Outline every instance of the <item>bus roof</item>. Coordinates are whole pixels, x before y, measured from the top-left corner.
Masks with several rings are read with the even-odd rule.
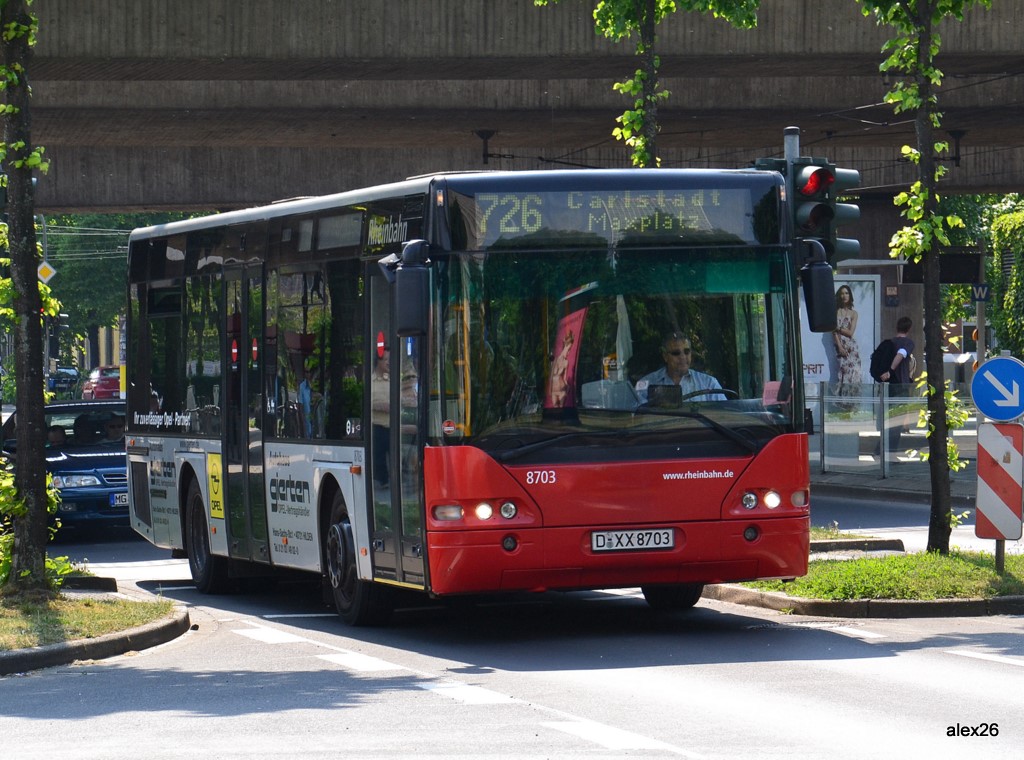
[[[749,183],[754,176],[763,180],[774,175],[773,184],[783,184],[782,176],[775,172],[750,169],[573,169],[567,170],[493,171],[442,172],[422,175],[402,181],[326,195],[290,199],[265,205],[135,229],[130,235],[129,242],[187,232],[297,214],[315,213],[323,210],[427,192],[433,184],[443,180],[450,188],[471,192],[483,186],[499,185],[526,189],[540,185],[547,189],[620,188],[655,189],[676,183],[681,187],[737,186]]]

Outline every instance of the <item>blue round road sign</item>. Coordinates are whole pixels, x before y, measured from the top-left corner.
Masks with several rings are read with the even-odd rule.
[[[999,421],[1011,421],[1024,414],[1024,363],[1013,357],[997,357],[985,361],[974,375],[971,385],[972,398],[979,412],[988,418]]]

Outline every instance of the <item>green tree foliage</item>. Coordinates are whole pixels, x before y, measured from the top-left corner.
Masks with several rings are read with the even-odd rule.
[[[993,262],[990,279],[994,296],[993,300],[1001,308],[993,309],[992,320],[1000,347],[1008,349],[1016,356],[1024,355],[1024,208],[996,217],[992,225],[992,240]]]
[[[995,287],[995,278],[1000,276],[993,259],[992,228],[994,219],[1013,210],[1021,201],[1017,194],[1004,195],[983,194],[943,196],[939,202],[939,212],[944,216],[957,216],[963,221],[963,226],[950,229],[948,233],[952,246],[976,249],[986,252],[986,280]],[[973,319],[976,314],[970,284],[951,284],[943,286],[943,321],[948,324],[959,319]],[[1002,305],[995,299],[988,303],[990,309],[985,316],[989,322],[996,323]]]
[[[756,15],[760,0],[597,0],[593,14],[596,33],[617,42],[636,38],[636,54],[641,64],[631,78],[614,84],[612,88],[633,99],[633,105],[615,120],[620,124],[613,131],[614,136],[630,147],[633,166],[646,168],[655,167],[661,163],[657,153],[658,103],[668,98],[670,93],[661,87],[658,78],[661,58],[655,53],[656,29],[666,16],[680,10],[711,14],[739,28],[753,28],[757,22]],[[545,6],[559,0],[533,0],[536,6]]]
[[[976,5],[989,7],[992,0],[858,0],[865,16],[873,16],[878,25],[889,27],[895,35],[881,48],[887,56],[879,68],[897,79],[884,99],[893,106],[895,113],[913,113],[917,146],[903,146],[903,155],[918,167],[918,178],[907,191],[898,194],[895,200],[908,224],[894,235],[890,243],[891,254],[924,263],[924,293],[925,372],[929,380],[926,393],[929,434],[928,456],[931,484],[931,511],[929,525],[928,550],[948,553],[951,519],[948,443],[949,431],[946,390],[944,386],[942,298],[938,261],[939,247],[950,245],[949,231],[964,224],[959,216],[941,213],[937,188],[944,169],[936,160],[936,153],[948,151],[948,145],[933,138],[942,118],[938,108],[938,92],[943,75],[935,62],[942,42],[937,27],[943,20],[962,20],[966,10]]]

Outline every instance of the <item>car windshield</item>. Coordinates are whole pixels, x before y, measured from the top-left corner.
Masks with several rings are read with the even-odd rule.
[[[90,446],[106,442],[120,440],[124,433],[124,415],[112,409],[76,409],[70,408],[45,413],[45,421],[49,447],[59,447]]]

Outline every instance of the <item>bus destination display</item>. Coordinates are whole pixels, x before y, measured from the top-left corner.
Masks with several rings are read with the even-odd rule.
[[[753,227],[753,206],[750,188],[689,188],[684,190],[635,190],[477,193],[469,203],[468,236],[472,248],[485,249],[499,243],[571,233],[593,235],[613,244],[628,236],[673,236],[699,234],[717,238],[728,238],[737,242],[756,242]]]

